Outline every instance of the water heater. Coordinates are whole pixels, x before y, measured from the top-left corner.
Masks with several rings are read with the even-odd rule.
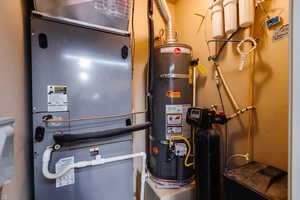
[[[151,174],[151,178],[155,181],[166,186],[180,186],[190,182],[193,176],[193,163],[190,155],[192,151],[191,140],[191,128],[186,121],[186,116],[188,109],[192,106],[193,100],[193,70],[191,66],[192,62],[192,48],[187,45],[177,43],[176,33],[174,27],[172,16],[168,8],[166,0],[154,0],[166,26],[166,40],[165,44],[154,47],[154,31],[152,2],[148,0],[149,6],[148,14],[150,35],[150,60],[149,58],[150,73],[149,108],[150,114],[149,116],[152,122],[152,126],[148,142],[148,168]]]
[[[189,182],[193,174],[192,166],[187,166],[185,161],[189,150],[190,150],[187,144],[181,139],[184,138],[190,141],[191,137],[191,127],[186,122],[186,115],[188,110],[192,105],[193,90],[192,83],[192,74],[189,73],[192,56],[192,50],[190,46],[182,44],[172,43],[174,44],[166,44],[155,48],[154,59],[154,71],[152,97],[151,105],[152,105],[153,125],[150,137],[150,154],[149,169],[154,180],[160,183],[181,185]],[[171,141],[174,140],[174,145]]]

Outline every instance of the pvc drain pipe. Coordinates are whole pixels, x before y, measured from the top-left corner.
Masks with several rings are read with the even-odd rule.
[[[108,158],[96,158],[95,160],[87,161],[82,161],[72,164],[67,167],[62,171],[57,173],[51,173],[49,170],[49,166],[51,155],[53,151],[53,146],[48,146],[50,147],[47,147],[43,154],[42,172],[45,177],[52,180],[57,179],[63,176],[71,170],[73,169],[77,169],[94,166],[97,166],[109,163],[125,160],[141,157],[142,159],[142,164],[141,183],[141,187],[140,200],[144,200],[144,191],[146,176],[146,153],[144,152],[119,156]]]

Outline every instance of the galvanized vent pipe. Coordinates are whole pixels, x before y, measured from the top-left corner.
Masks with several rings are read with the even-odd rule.
[[[155,0],[155,2],[157,6],[161,16],[163,18],[166,28],[166,42],[167,44],[176,43],[177,41],[176,34],[174,26],[174,22],[168,6],[166,0]]]

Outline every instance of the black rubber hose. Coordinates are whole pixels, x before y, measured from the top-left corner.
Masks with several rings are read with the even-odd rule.
[[[148,107],[147,120],[149,121],[153,121],[153,111],[152,106],[153,102],[152,98],[154,81],[154,73],[155,75],[154,68],[154,55],[155,51],[154,47],[155,39],[154,30],[153,9],[153,0],[148,0],[147,5],[147,11],[148,31],[148,48],[149,53],[148,62],[148,78],[147,76],[148,84],[148,89],[147,93],[148,101]],[[146,136],[146,148],[147,158],[150,158],[150,140],[149,136],[151,130],[148,130],[148,134]],[[150,159],[147,159],[147,165],[149,166]]]
[[[228,43],[228,41],[232,39],[238,32],[241,32],[239,31],[243,29],[241,28],[238,29],[238,30],[233,33],[227,38],[227,42],[224,42],[218,51],[214,59],[214,61],[218,62],[216,61],[218,61],[221,54],[225,47]]]
[[[153,11],[153,0],[148,0],[148,10],[147,14],[148,20],[148,29],[149,33],[148,34],[149,50],[148,64],[149,70],[148,79],[147,77],[149,87],[147,93],[148,91],[148,111],[149,109],[148,115],[148,119],[149,121],[153,121],[152,101],[152,97],[154,80],[154,57],[155,49],[154,45],[155,41],[154,30]]]
[[[53,137],[56,143],[61,145],[65,143],[79,142],[88,140],[97,139],[103,139],[117,136],[121,136],[129,133],[146,129],[152,126],[152,122],[145,122],[147,123],[136,125],[130,126],[122,128],[119,128],[101,131],[85,133],[74,134],[66,133],[55,133]]]

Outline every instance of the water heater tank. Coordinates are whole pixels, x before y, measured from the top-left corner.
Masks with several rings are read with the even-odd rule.
[[[154,180],[163,184],[169,184],[182,185],[189,182],[193,175],[193,166],[186,167],[185,161],[187,154],[188,146],[184,140],[174,140],[174,146],[170,146],[170,137],[176,136],[181,136],[191,141],[191,127],[186,122],[186,115],[187,111],[192,105],[193,88],[192,85],[192,70],[190,66],[192,58],[192,50],[190,46],[181,44],[166,44],[155,48],[154,59],[153,75],[151,84],[152,86],[151,96],[150,100],[153,125],[150,136],[150,153],[149,165],[148,167]]]

